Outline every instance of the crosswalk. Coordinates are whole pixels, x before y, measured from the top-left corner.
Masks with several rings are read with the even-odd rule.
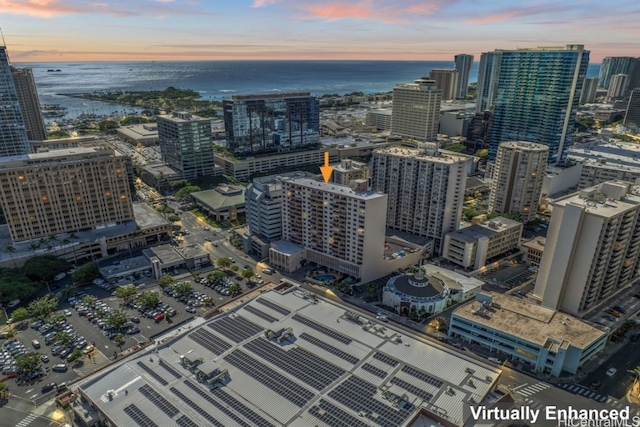
[[[531,385],[525,384],[516,388],[517,393],[524,397],[528,397],[529,396],[547,389],[551,387],[551,384],[541,382]]]
[[[592,399],[599,402],[603,402],[610,403],[615,400],[609,398],[581,385],[577,384],[563,384],[559,386],[569,392],[580,395],[587,398]]]
[[[27,426],[36,419],[39,417],[33,414],[29,414],[22,420],[20,422],[16,424],[16,427],[25,427]]]

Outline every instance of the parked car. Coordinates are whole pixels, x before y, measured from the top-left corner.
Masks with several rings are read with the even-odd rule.
[[[601,381],[595,381],[590,384],[590,388],[593,390],[597,390],[601,387],[602,383]]]
[[[49,360],[48,356],[43,354],[43,355],[40,356],[41,361],[44,363],[48,363],[49,361]]]
[[[43,386],[42,386],[41,391],[43,394],[49,392],[55,388],[57,384],[55,383],[50,383]]]
[[[32,339],[32,345],[35,349],[39,349],[41,346],[38,340],[34,339],[33,341]]]
[[[140,323],[140,321],[139,317],[135,316],[134,316],[130,318],[131,322],[138,323]]]
[[[52,371],[57,372],[66,372],[68,369],[67,364],[63,363],[59,364],[57,364],[52,367]]]
[[[186,307],[185,311],[189,313],[195,313],[196,311],[197,310],[193,307],[190,306]]]
[[[616,374],[617,370],[616,368],[611,367],[606,371],[606,375],[611,378],[612,377]]]

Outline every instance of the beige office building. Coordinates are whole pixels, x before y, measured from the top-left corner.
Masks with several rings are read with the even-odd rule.
[[[333,166],[334,168],[331,177],[331,182],[343,185],[348,185],[356,180],[363,180],[368,181],[369,175],[369,164],[349,159],[344,159],[338,164]],[[369,186],[365,182],[365,189]]]
[[[545,307],[574,314],[580,314],[594,307],[624,287],[629,286],[632,280],[638,276],[638,260],[640,252],[640,188],[621,181],[610,181],[552,201],[553,210],[535,287],[534,294]]]
[[[442,101],[452,100],[458,98],[459,85],[458,84],[459,72],[455,69],[432,69],[429,74],[429,79],[435,81],[436,85],[442,92]]]
[[[509,251],[519,248],[524,224],[502,217],[492,219],[449,233],[445,237],[443,257],[463,267],[477,270],[484,266],[490,260]]]
[[[440,117],[440,107],[442,96],[442,92],[436,85],[434,81],[426,78],[416,79],[415,83],[399,84],[394,87],[393,94],[392,119],[391,134],[427,141],[434,141],[438,133]]]
[[[282,202],[282,240],[289,243],[276,242],[270,250],[270,259],[273,266],[290,270],[303,266],[298,262],[289,262],[291,258],[306,260],[364,281],[369,281],[384,275],[385,217],[387,202],[387,195],[369,191],[357,192],[346,186],[303,178],[282,178],[283,195]]]
[[[458,229],[460,224],[469,157],[450,153],[444,154],[433,148],[410,148],[397,146],[374,151],[371,166],[371,189],[386,194],[389,198],[387,212],[387,226],[393,229],[419,236],[423,236],[434,240],[434,249],[436,253],[441,254],[445,234]]]
[[[102,146],[71,148],[4,158],[0,165],[0,204],[4,211],[13,241],[17,242],[71,232],[106,227],[134,219],[126,157],[106,146]]]
[[[535,216],[537,211],[542,189],[543,179],[549,153],[549,147],[541,144],[521,141],[504,142],[499,145],[492,175],[492,181],[488,207],[490,212],[505,214],[517,212],[521,214],[523,223],[530,222]]]

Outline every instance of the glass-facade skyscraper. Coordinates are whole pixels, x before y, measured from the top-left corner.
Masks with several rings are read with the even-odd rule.
[[[599,86],[608,89],[613,75],[624,74],[629,76],[629,89],[635,89],[637,84],[640,84],[640,58],[630,57],[605,57],[602,62],[599,77]]]
[[[20,155],[26,154],[30,152],[27,135],[11,71],[6,47],[0,45],[0,157]]]
[[[290,151],[318,145],[320,133],[319,101],[308,93],[286,93],[281,94],[234,96],[223,101],[225,131],[229,150],[237,155],[248,155],[260,153]]]
[[[493,110],[492,130],[489,139],[489,159],[495,158],[499,143],[507,141],[527,141],[549,146],[549,160],[555,162],[561,159],[564,151],[571,143],[571,130],[574,124],[580,96],[589,60],[589,52],[581,45],[568,45],[564,47],[542,47],[530,49],[502,50],[482,54],[478,86],[478,108]]]

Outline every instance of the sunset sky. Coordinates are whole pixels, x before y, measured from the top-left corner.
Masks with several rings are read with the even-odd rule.
[[[0,24],[13,62],[121,60],[325,59],[432,60],[451,60],[456,53],[472,53],[479,60],[479,53],[499,48],[508,48],[584,44],[591,52],[591,62],[599,62],[604,56],[640,56],[640,3],[636,1],[548,0],[314,0],[38,0],[0,0]]]

